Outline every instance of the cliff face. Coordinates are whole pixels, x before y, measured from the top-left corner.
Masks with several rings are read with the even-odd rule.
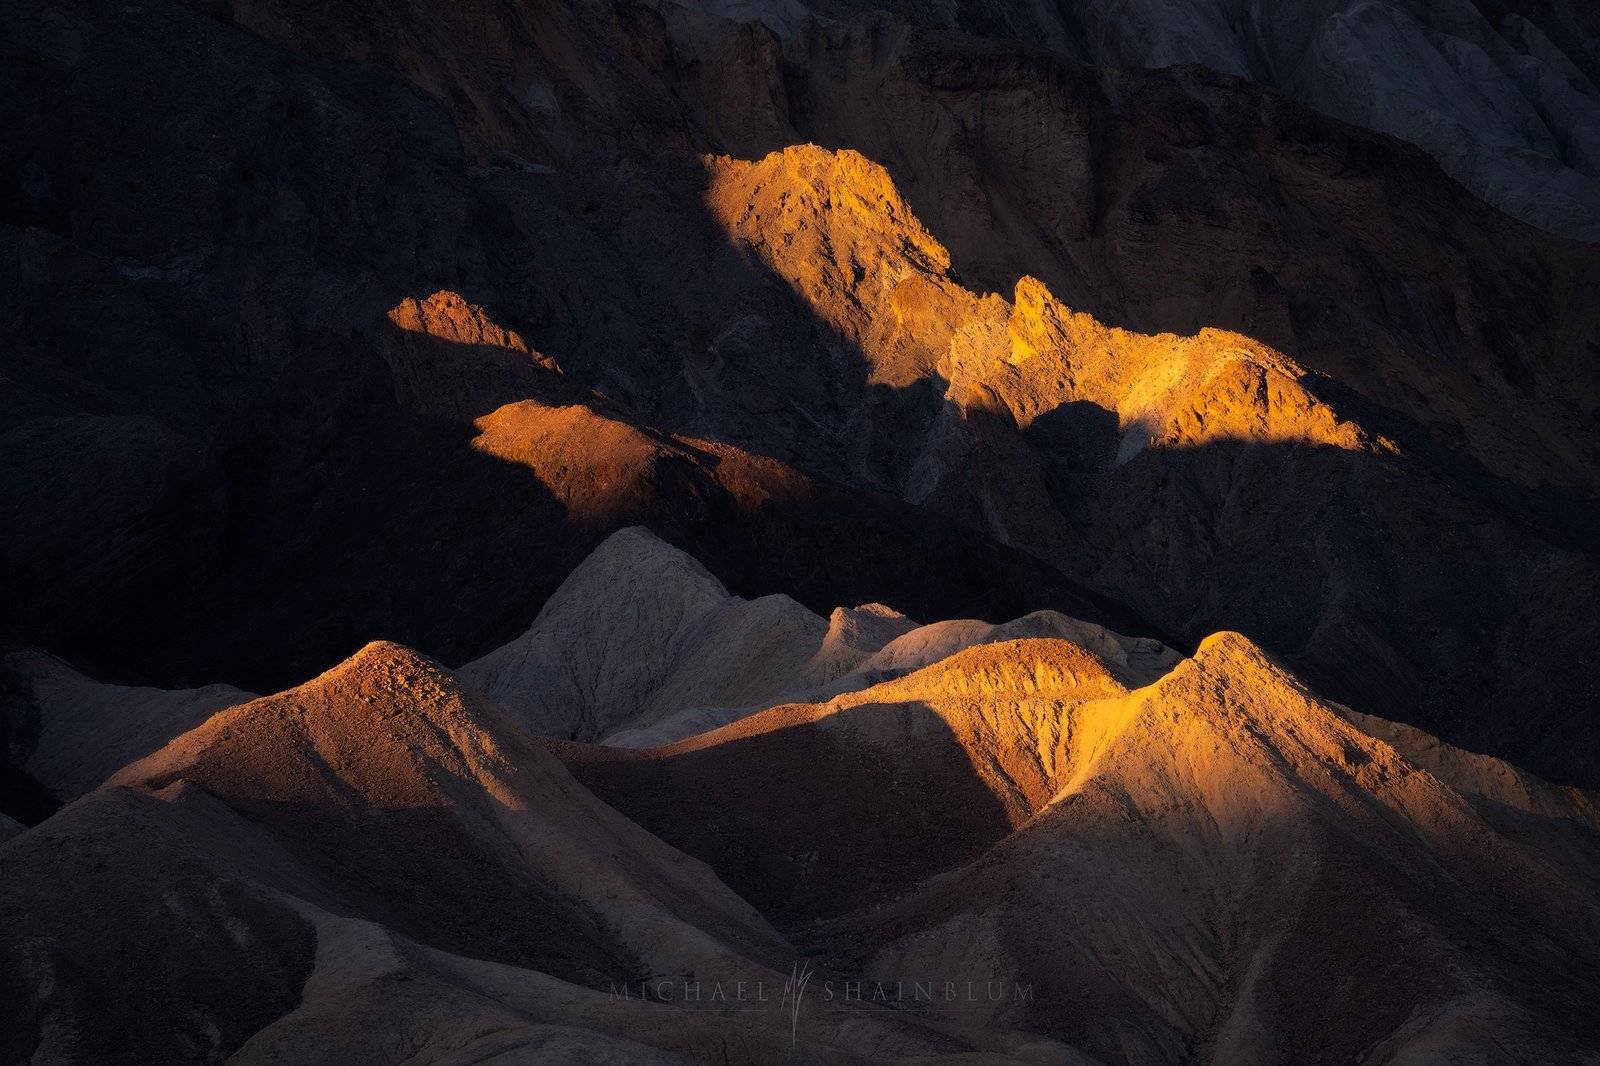
[[[1064,303],[1036,278],[1018,280],[1012,301],[967,290],[956,278],[950,255],[918,222],[883,170],[854,153],[793,148],[751,164],[714,159],[708,204],[740,246],[810,304],[832,339],[859,358],[865,399],[837,418],[836,477],[881,484],[1038,556],[1118,597],[1165,632],[1193,642],[1223,623],[1257,633],[1339,697],[1364,706],[1399,699],[1431,721],[1465,724],[1492,704],[1477,693],[1544,690],[1548,683],[1501,650],[1557,573],[1592,582],[1592,505],[1557,505],[1550,525],[1515,470],[1537,450],[1528,431],[1558,442],[1582,442],[1585,436],[1552,395],[1548,416],[1526,406],[1536,388],[1479,386],[1471,371],[1457,379],[1464,407],[1449,416],[1442,389],[1409,402],[1419,417],[1458,418],[1459,438],[1482,440],[1481,466],[1464,442],[1446,455],[1435,436],[1400,416],[1401,395],[1357,374],[1344,347],[1314,369],[1245,335],[1206,328],[1191,336],[1149,335],[1106,325]],[[1541,713],[1515,726],[1496,712],[1490,732],[1458,734],[1478,744],[1547,744],[1552,724]],[[752,391],[736,377],[723,391],[698,390],[701,417],[724,420]],[[1391,361],[1423,374],[1429,358],[1390,333]],[[1522,427],[1496,429],[1495,399],[1526,415]],[[829,417],[820,383],[806,440]],[[764,448],[803,450],[793,439],[771,439]],[[1495,574],[1481,562],[1519,560]]]
[[[911,613],[1009,615],[1053,605],[1189,643],[1222,626],[1245,631],[1341,699],[1399,715],[1577,780],[1594,776],[1596,732],[1577,713],[1593,683],[1569,664],[1594,637],[1597,447],[1600,264],[1592,248],[1525,227],[1483,205],[1421,152],[1214,72],[1115,70],[878,11],[491,3],[404,6],[156,3],[140,10],[32,0],[4,26],[4,350],[0,478],[8,633],[124,681],[275,687],[385,635],[464,662],[525,628],[555,585],[609,529],[642,520],[688,546],[741,595],[789,590],[814,609],[877,599]]]
[[[923,25],[954,28],[979,36],[1007,39],[1100,65],[1159,68],[1196,64],[1269,87],[1329,116],[1406,140],[1430,153],[1454,179],[1513,217],[1583,240],[1600,239],[1600,19],[1591,5],[1490,0],[1443,4],[1416,0],[1289,0],[1268,4],[1242,0],[1074,0],[1048,6],[1021,0],[961,0],[952,4],[850,4],[846,7],[902,9]],[[780,11],[757,15],[779,33],[789,24]]]
[[[856,0],[9,0],[0,33],[0,1060],[37,1062],[1218,1063],[1593,1062],[1600,1043],[1600,835],[1595,650],[1600,640],[1600,258],[1597,236],[1594,14],[1542,0],[903,2],[890,11]]]

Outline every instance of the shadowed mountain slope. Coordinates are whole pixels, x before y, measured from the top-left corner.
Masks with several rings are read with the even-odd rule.
[[[1600,237],[1600,19],[1589,5],[1534,2],[1427,3],[1420,0],[1374,3],[1345,0],[1289,0],[1267,6],[1243,2],[1190,0],[1074,0],[1052,7],[1002,0],[967,0],[950,6],[913,5],[920,18],[983,35],[1010,37],[1100,64],[1158,67],[1195,63],[1277,89],[1331,116],[1408,140],[1429,152],[1459,182],[1514,217],[1591,242]]]
[[[1553,787],[1501,763],[1320,700],[1242,636],[1220,633],[1154,683],[1130,691],[1084,648],[1052,639],[975,646],[904,677],[818,704],[781,706],[663,748],[554,747],[582,780],[669,841],[704,859],[835,969],[889,985],[953,974],[1036,989],[1037,1000],[964,1007],[990,1021],[1052,1034],[1106,1061],[1308,1062],[1356,1055],[1383,1062],[1494,1047],[1487,1061],[1587,1061],[1600,1041],[1583,1004],[1600,975],[1593,879],[1600,852],[1600,822],[1592,794]],[[1328,990],[1359,985],[1377,994],[1328,998]]]
[[[1587,1062],[1600,1040],[1585,1008],[1600,983],[1594,872],[1600,865],[1600,819],[1593,796],[1321,699],[1243,636],[1218,633],[1189,658],[1061,616],[1033,615],[999,627],[962,619],[913,627],[871,607],[813,619],[790,648],[735,639],[768,623],[689,559],[640,530],[624,531],[598,552],[624,581],[607,591],[586,563],[548,605],[546,622],[603,590],[570,631],[575,676],[610,674],[631,646],[645,661],[615,692],[667,722],[740,675],[776,686],[783,660],[830,677],[806,700],[735,709],[728,724],[660,746],[621,748],[536,738],[428,658],[382,642],[301,687],[224,709],[0,848],[0,995],[6,1056],[40,1061],[453,1062],[499,1056],[635,1062],[1282,1062],[1358,1056],[1378,1064],[1483,1051],[1490,1062]],[[708,689],[683,689],[678,657],[707,668]],[[985,994],[946,1000],[915,992],[945,982]],[[540,693],[547,711],[586,694],[558,686]],[[801,963],[815,983],[792,995]]]
[[[735,9],[468,4],[435,18],[355,4],[111,5],[27,0],[5,24],[0,311],[7,331],[0,436],[4,633],[114,682],[276,688],[385,635],[465,663],[523,633],[562,578],[611,530],[643,522],[693,553],[740,596],[787,592],[813,610],[878,601],[910,616],[1005,618],[1050,607],[1191,646],[1216,629],[1244,631],[1329,695],[1571,780],[1594,781],[1593,679],[1570,666],[1595,637],[1599,309],[1594,248],[1529,229],[1479,202],[1416,149],[1326,118],[1246,82],[1200,70],[1117,70],[880,13],[800,10],[779,39]]]
[[[835,609],[826,621],[783,594],[746,601],[732,595],[690,556],[638,527],[614,533],[567,578],[526,633],[460,670],[462,678],[480,688],[531,732],[558,738],[641,746],[690,735],[794,698],[852,691],[903,674],[972,645],[1025,637],[1066,637],[1093,648],[1113,662],[1121,677],[1147,680],[1176,659],[1173,652],[1151,638],[1126,638],[1095,625],[1045,610],[997,626],[969,618],[922,625],[878,604]]]
[[[850,1032],[809,1018],[797,1045],[776,1006],[760,1015],[672,1008],[639,1000],[640,981],[680,986],[700,975],[780,989],[793,952],[754,910],[726,890],[710,870],[645,833],[583,790],[544,749],[432,662],[396,645],[373,644],[325,675],[292,690],[223,711],[11,843],[1,855],[6,1056],[56,1062],[167,1061],[457,1061],[465,1046],[504,1055],[620,1055],[609,1061],[686,1062],[716,1049],[738,1061],[853,1061],[850,1043],[907,1054],[974,1048],[911,1020],[861,1018]]]
[[[9,711],[12,723],[10,761],[63,800],[70,800],[99,785],[123,766],[156,750],[178,735],[196,727],[220,709],[253,699],[254,695],[224,684],[186,691],[104,685],[82,675],[63,662],[36,650],[24,649],[6,656],[1,664],[18,688]]]
[[[1583,1003],[1597,972],[1592,874],[1599,839],[1593,796],[1556,789],[1412,733],[1392,745],[1393,731],[1316,699],[1244,639],[1223,633],[1156,685],[1082,715],[1116,720],[1102,740],[1073,761],[1062,790],[1027,825],[977,862],[929,883],[915,895],[820,928],[818,935],[874,973],[938,971],[963,961],[1039,981],[1039,998],[1024,1011],[996,1010],[994,1018],[1046,1028],[1095,1054],[1126,1060],[1333,1061],[1350,1054],[1381,1062],[1484,1054],[1488,1061],[1587,1061],[1599,1036]]]

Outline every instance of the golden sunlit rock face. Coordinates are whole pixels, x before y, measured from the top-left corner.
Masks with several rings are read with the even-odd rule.
[[[1353,451],[1388,446],[1315,399],[1303,384],[1308,373],[1282,354],[1241,335],[1206,328],[1193,337],[1148,336],[1105,325],[1065,305],[1034,277],[1019,278],[1012,301],[964,289],[952,274],[950,254],[919,223],[884,169],[856,153],[802,144],[749,164],[719,156],[706,161],[712,182],[706,198],[714,216],[734,239],[786,281],[814,313],[860,351],[870,364],[869,383],[900,389],[931,377],[945,383],[945,398],[958,407],[1000,412],[1018,431],[1067,404],[1089,403],[1115,415],[1122,438],[1118,462],[1146,446],[1195,448],[1213,442],[1250,441],[1331,446]]]
[[[522,337],[514,331],[504,329],[493,322],[482,308],[469,303],[456,293],[441,290],[423,300],[408,298],[389,311],[388,320],[404,332],[425,335],[446,342],[465,345],[484,345],[530,356],[530,349]],[[554,369],[554,363],[542,356],[531,356],[547,369]]]
[[[1530,1066],[1600,1064],[1600,432],[1600,253],[1580,240],[1600,198],[1600,15],[1572,0],[1324,0],[901,4],[816,0],[675,3],[10,0],[0,30],[0,774],[0,1066],[462,1066],[469,1063],[755,1066]]]
[[[482,308],[468,302],[457,293],[442,289],[424,300],[408,298],[389,310],[384,356],[394,378],[396,399],[403,405],[426,412],[470,419],[526,395],[546,395],[560,378],[560,369],[550,357],[531,349],[522,336],[495,323]]]

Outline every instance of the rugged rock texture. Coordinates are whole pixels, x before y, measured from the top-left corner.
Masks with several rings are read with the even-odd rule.
[[[1443,180],[1426,160],[1214,75],[1192,70],[1163,75],[1098,71],[1048,57],[869,23],[807,40],[782,69],[797,75],[791,108],[805,119],[740,149],[754,157],[804,139],[855,150],[887,169],[910,209],[947,248],[955,274],[971,289],[1009,294],[1022,276],[1035,276],[1072,309],[1138,332],[1193,334],[1209,326],[1240,332],[1289,355],[1395,435],[1459,478],[1479,468],[1528,489],[1547,482],[1594,496],[1593,450],[1575,429],[1598,410],[1593,353],[1600,321],[1583,296],[1596,283],[1597,260],[1590,247],[1541,237],[1496,215]],[[743,222],[744,231],[779,224],[769,209]],[[842,232],[859,233],[866,220],[858,215],[834,220]],[[877,61],[865,66],[848,58],[859,48],[876,48]]]
[[[883,1061],[1053,1042],[994,1029],[970,1037],[910,1016],[877,1016],[860,1009],[794,1018],[779,1002],[795,951],[705,866],[673,850],[592,797],[541,746],[431,661],[397,646],[374,644],[328,673],[290,691],[223,711],[6,846],[0,857],[1,1039],[5,1058],[41,1062],[449,1062],[486,1055],[571,1061],[792,1063]],[[732,1008],[710,998],[709,981],[724,981],[729,997],[760,982],[770,998]],[[670,998],[640,989],[678,989],[707,980],[705,1008],[663,1005]],[[999,1054],[972,1054],[959,1061],[1019,1061]]]
[[[1442,4],[1418,0],[1288,0],[1267,5],[1239,0],[1076,0],[1051,6],[1012,0],[963,0],[955,4],[852,5],[906,10],[925,24],[957,27],[977,35],[1009,38],[1102,65],[1160,67],[1193,63],[1272,87],[1334,117],[1408,140],[1431,154],[1457,181],[1514,217],[1584,240],[1600,238],[1600,22],[1591,5],[1491,1]],[[784,11],[757,8],[751,15],[786,37],[796,32],[795,20]]]
[[[1153,639],[1125,637],[1052,611],[1037,612],[998,626],[969,618],[920,625],[880,604],[835,609],[826,621],[781,593],[749,602],[732,595],[691,557],[638,527],[614,533],[566,579],[525,634],[460,670],[461,677],[487,694],[531,732],[549,737],[642,747],[687,737],[785,701],[853,691],[912,671],[969,646],[1025,637],[1063,637],[1093,649],[1125,677],[1147,681],[1176,661],[1176,654]]]
[[[1061,1034],[1092,1054],[1125,1060],[1299,1061],[1364,1055],[1378,1062],[1479,1055],[1494,1031],[1492,1058],[1508,1061],[1581,1061],[1596,1048],[1597,1034],[1576,989],[1595,979],[1596,946],[1584,888],[1597,841],[1593,798],[1552,789],[1498,763],[1485,763],[1413,733],[1396,733],[1316,699],[1240,637],[1222,633],[1159,683],[1128,698],[1083,707],[1056,781],[1067,783],[1031,821],[979,860],[883,908],[821,927],[820,939],[850,952],[875,977],[967,965],[1035,979],[1041,996],[1028,1008],[997,1008],[992,1017]],[[1539,827],[1559,828],[1576,849],[1559,858],[1545,851]],[[1342,973],[1361,973],[1362,997],[1328,997]],[[1495,919],[1505,893],[1520,897],[1509,922]]]
[[[525,635],[463,668],[460,675],[510,711],[529,732],[572,739],[599,740],[621,727],[640,728],[670,713],[706,707],[740,708],[760,703],[790,687],[808,687],[810,661],[821,647],[828,623],[784,594],[747,602],[731,595],[699,564],[639,528],[615,533],[566,579]],[[821,673],[812,684],[830,679]]]
[[[612,529],[641,522],[695,553],[740,596],[788,592],[813,610],[875,600],[913,617],[1009,617],[1050,606],[1189,646],[1220,627],[1246,632],[1332,695],[1577,781],[1596,779],[1592,677],[1562,664],[1595,639],[1595,564],[1600,262],[1591,248],[1521,226],[1480,203],[1419,151],[1202,68],[1115,71],[882,13],[784,8],[781,35],[742,19],[761,10],[481,4],[377,13],[363,4],[110,5],[27,0],[5,21],[0,318],[6,329],[0,472],[7,633],[109,681],[276,688],[383,636],[465,663],[523,632],[564,575]]]
[[[863,359],[868,399],[853,411],[836,475],[882,485],[1049,560],[1091,586],[1115,593],[1164,632],[1189,642],[1224,624],[1244,627],[1340,697],[1362,706],[1399,706],[1472,745],[1507,751],[1588,780],[1598,753],[1583,714],[1554,729],[1544,714],[1490,712],[1496,687],[1548,692],[1549,675],[1503,647],[1521,641],[1519,613],[1544,610],[1551,576],[1595,574],[1588,474],[1569,468],[1581,492],[1547,518],[1538,497],[1516,481],[1566,464],[1558,450],[1539,460],[1535,435],[1585,453],[1584,434],[1555,398],[1514,429],[1493,414],[1480,387],[1462,394],[1485,417],[1470,420],[1492,478],[1398,422],[1386,386],[1315,370],[1243,335],[1204,328],[1190,338],[1113,329],[1068,306],[1032,277],[1017,282],[1014,302],[969,291],[956,280],[947,251],[920,225],[884,171],[856,154],[804,147],[748,163],[715,159],[708,203],[739,243],[808,300],[834,336]],[[1580,707],[1594,682],[1576,679],[1562,701]],[[1586,634],[1595,631],[1592,610],[1562,615]],[[710,418],[738,403],[743,390],[728,390]],[[1444,418],[1469,420],[1434,394]]]
[[[837,972],[865,974],[867,987],[967,977],[986,989],[1028,983],[1040,995],[1022,1004],[1003,994],[949,1008],[969,1026],[979,1019],[1054,1035],[1104,1062],[1271,1062],[1364,1056],[1378,1062],[1469,1055],[1493,1045],[1495,1061],[1586,1061],[1600,1041],[1583,999],[1600,975],[1592,883],[1600,830],[1593,794],[1552,787],[1499,761],[1461,751],[1420,732],[1323,702],[1246,639],[1225,632],[1153,682],[1132,690],[1084,646],[1049,638],[973,645],[911,674],[817,703],[782,705],[666,747],[631,749],[554,745],[580,778],[652,830],[707,862]],[[1328,998],[1356,974],[1371,996]]]
[[[690,710],[728,676],[776,680],[775,661],[809,672],[854,663],[815,692],[662,746],[621,748],[535,738],[429,658],[382,643],[297,688],[223,710],[0,848],[0,1050],[8,1060],[51,1062],[458,1062],[488,1058],[635,1063],[1273,1063],[1355,1058],[1382,1064],[1476,1055],[1488,1062],[1588,1062],[1600,1044],[1589,1004],[1600,989],[1599,815],[1594,796],[1319,698],[1243,636],[1212,635],[1191,658],[1055,614],[998,626],[950,619],[915,628],[874,605],[812,619],[784,660],[763,612],[725,594],[702,568],[640,529],[617,533],[550,601],[540,624],[567,615],[577,676],[618,674],[623,702],[672,713]],[[706,690],[687,689],[656,641],[703,659],[721,649]],[[685,640],[707,616],[718,618],[716,644]]]

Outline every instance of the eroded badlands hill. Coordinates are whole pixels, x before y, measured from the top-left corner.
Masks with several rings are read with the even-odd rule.
[[[623,1062],[1273,1063],[1348,1059],[1389,1064],[1476,1054],[1494,1062],[1588,1061],[1600,1046],[1588,1004],[1600,988],[1600,819],[1593,797],[1320,698],[1243,636],[1218,633],[1190,658],[1057,615],[997,627],[958,619],[916,627],[873,606],[788,630],[789,650],[750,637],[770,632],[764,612],[721,592],[697,564],[641,531],[627,531],[600,549],[634,579],[572,618],[576,673],[605,669],[629,650],[655,664],[721,662],[700,690],[669,669],[641,668],[627,684],[643,730],[703,709],[741,664],[748,677],[817,687],[768,708],[728,708],[727,724],[658,746],[606,747],[534,736],[430,659],[381,643],[298,688],[222,710],[0,848],[0,1039],[6,1057],[32,1061],[455,1062],[492,1057]],[[949,1004],[909,995],[845,1003],[846,982],[889,989],[938,983],[1006,991]],[[740,983],[767,988],[768,1001],[686,1001],[678,989]],[[586,563],[545,611],[570,611],[577,591],[598,590]],[[802,962],[813,979],[796,1010],[782,989]]]
[[[833,967],[892,983],[911,974],[963,973],[1050,989],[1035,1004],[993,1006],[991,1021],[1050,1033],[1108,1061],[1256,1062],[1472,1053],[1494,1032],[1505,1061],[1579,1060],[1600,1045],[1584,1001],[1600,973],[1593,880],[1600,854],[1600,822],[1592,794],[1552,787],[1526,773],[1320,699],[1243,636],[1211,636],[1192,659],[1134,670],[1067,638],[997,639],[992,635],[917,670],[814,702],[783,704],[667,746],[623,749],[555,743],[579,779],[668,841],[699,857]],[[1328,998],[1354,981],[1372,994]]]
[[[705,867],[667,847],[587,794],[539,745],[430,661],[394,645],[373,645],[331,672],[288,692],[223,711],[19,838],[4,853],[5,1055],[35,1061],[450,1061],[461,1054],[610,1055],[620,1062],[673,1062],[715,1046],[740,1047],[746,1061],[832,1061],[827,1035],[792,1046],[781,1020],[686,1014],[610,996],[611,985],[707,972],[780,986],[794,951]],[[881,1040],[917,1026],[863,1020]],[[910,1048],[942,1046],[938,1037],[909,1035]]]
[[[1593,779],[1592,678],[1576,665],[1595,634],[1596,448],[1599,262],[1591,249],[1514,223],[1473,198],[1418,151],[1205,70],[1115,71],[890,15],[796,8],[779,38],[735,9],[464,4],[430,15],[351,4],[120,5],[27,0],[5,21],[0,302],[6,331],[0,477],[7,635],[119,682],[272,688],[319,670],[381,633],[464,663],[523,631],[561,579],[611,529],[643,521],[670,535],[743,596],[788,592],[814,610],[876,600],[921,617],[1007,617],[1050,606],[1192,645],[1217,628],[1244,631],[1334,696],[1579,780]]]
[[[1012,301],[963,287],[946,250],[922,226],[884,169],[856,154],[797,146],[752,163],[713,159],[708,204],[742,249],[803,295],[836,342],[861,357],[866,399],[844,412],[835,477],[882,485],[1052,562],[1091,587],[1112,591],[1164,633],[1191,642],[1224,625],[1244,629],[1343,699],[1361,706],[1394,705],[1478,745],[1561,762],[1582,777],[1594,753],[1584,723],[1555,709],[1581,701],[1593,682],[1571,667],[1596,620],[1557,591],[1600,581],[1588,531],[1552,540],[1513,505],[1491,503],[1542,444],[1490,458],[1488,441],[1525,433],[1487,413],[1462,435],[1508,479],[1496,490],[1451,465],[1372,403],[1390,387],[1364,380],[1354,388],[1243,335],[1205,328],[1192,336],[1147,335],[1106,325],[1064,303],[1033,277],[1017,281]],[[706,405],[708,418],[737,417],[745,390],[736,386]],[[1557,414],[1547,440],[1587,450],[1576,424]],[[1586,503],[1562,517],[1586,524]]]
[[[805,693],[850,691],[919,668],[973,644],[1036,636],[1065,637],[1093,647],[1129,676],[1144,676],[1171,664],[1175,654],[1154,639],[1125,637],[1052,611],[1036,612],[997,626],[968,618],[921,625],[880,603],[835,609],[826,620],[782,593],[750,601],[732,595],[693,558],[637,526],[614,533],[569,576],[523,635],[460,670],[461,677],[486,693],[530,731],[546,736],[638,746],[687,736]]]
[[[996,1010],[994,1020],[1044,1028],[1103,1058],[1243,1062],[1471,1056],[1482,1052],[1490,1031],[1502,1061],[1579,1060],[1594,1053],[1598,1038],[1581,991],[1597,976],[1591,882],[1598,828],[1592,798],[1551,789],[1501,765],[1453,775],[1428,760],[1429,737],[1414,748],[1319,700],[1238,635],[1221,634],[1158,683],[1119,700],[1083,706],[1048,804],[980,860],[931,881],[907,899],[819,927],[815,935],[872,974],[984,965],[1015,980],[1035,980],[1042,996],[1028,1010]],[[1537,838],[1552,815],[1576,849],[1556,857]],[[1523,900],[1508,914],[1498,903],[1509,893]]]

